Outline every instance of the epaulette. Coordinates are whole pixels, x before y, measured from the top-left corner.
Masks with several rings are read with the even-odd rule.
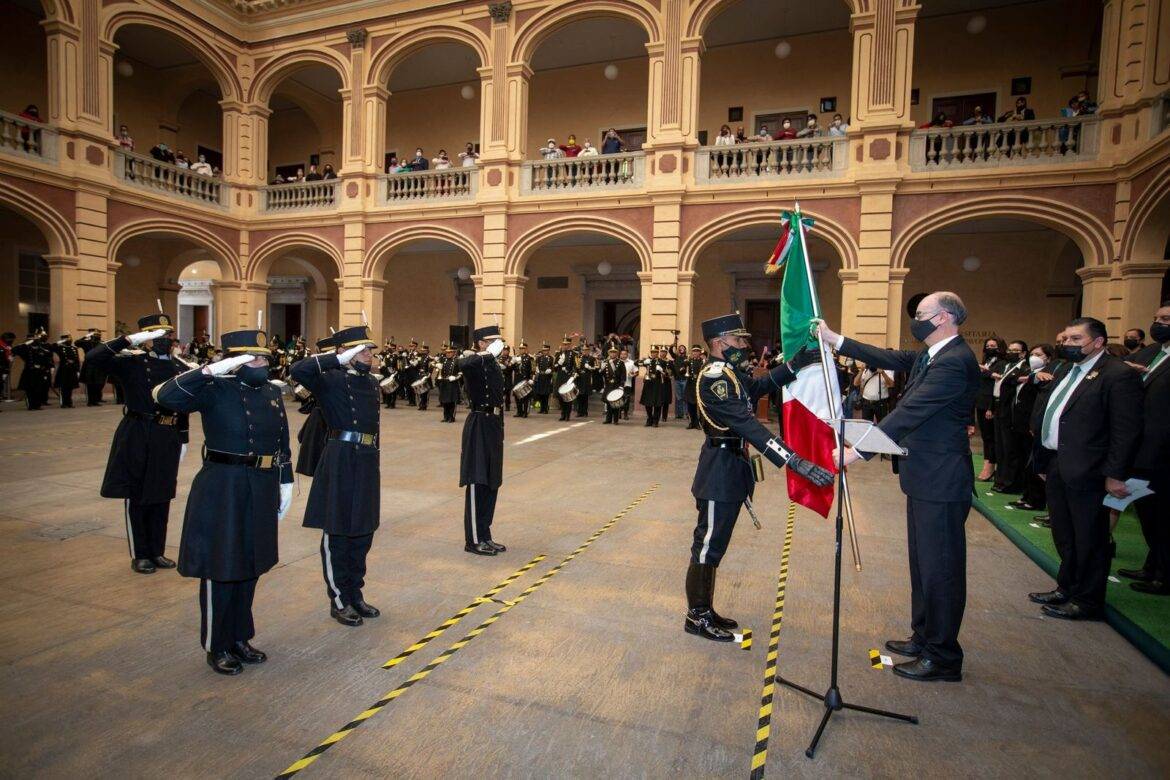
[[[704,375],[711,378],[722,376],[726,363],[723,361],[712,361],[704,371]]]

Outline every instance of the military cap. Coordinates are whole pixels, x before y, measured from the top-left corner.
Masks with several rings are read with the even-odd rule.
[[[696,352],[700,352],[702,351],[702,347],[700,345],[696,344],[691,347],[691,351],[693,352],[698,351]]]
[[[361,325],[347,328],[337,331],[333,336],[334,345],[341,349],[346,349],[360,345],[365,345],[375,349],[378,345],[371,339],[368,326]]]
[[[702,334],[704,339],[708,340],[723,336],[751,336],[750,332],[745,329],[741,315],[737,312],[702,321]]]
[[[139,331],[143,331],[163,329],[169,331],[174,331],[172,319],[169,315],[162,313],[155,313],[139,318],[137,323]]]
[[[498,339],[501,335],[498,325],[489,325],[475,329],[472,334],[474,341]]]
[[[316,347],[319,352],[333,349],[335,345],[332,335],[316,340]]]
[[[228,332],[221,335],[221,341],[225,354],[250,354],[267,357],[271,357],[271,350],[268,345],[268,338],[264,331],[252,329]]]

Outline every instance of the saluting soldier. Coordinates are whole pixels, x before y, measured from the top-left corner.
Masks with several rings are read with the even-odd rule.
[[[255,635],[252,607],[258,578],[278,563],[278,521],[286,515],[294,494],[288,422],[279,389],[267,380],[272,355],[264,331],[244,330],[222,334],[225,358],[181,374],[156,387],[155,396],[161,405],[183,413],[200,412],[205,441],[202,467],[193,481],[186,506],[178,565],[180,575],[200,579],[201,641],[209,665],[215,672],[226,675],[240,674],[244,664],[263,663],[268,657],[249,643]]]
[[[462,377],[455,354],[456,350],[454,345],[447,345],[443,356],[439,362],[439,401],[443,410],[443,422],[456,423],[455,410],[461,396],[461,388],[460,381]]]
[[[102,394],[106,379],[105,375],[101,373],[87,361],[82,361],[79,380],[86,386],[87,406],[99,406],[102,402]],[[83,356],[102,343],[100,330],[90,329],[86,335],[76,341],[75,345]]]
[[[459,485],[466,488],[464,521],[465,537],[465,551],[478,555],[494,555],[506,551],[506,547],[493,541],[491,532],[498,490],[502,482],[504,428],[503,413],[503,396],[507,392],[497,360],[504,346],[498,327],[493,325],[476,329],[473,334],[477,352],[459,359],[459,369],[463,374],[470,403],[470,409],[463,428]]]
[[[23,359],[23,367],[17,389],[24,391],[27,410],[40,410],[47,401],[52,381],[53,356],[46,343],[46,335],[42,330],[28,335],[26,342],[12,347],[12,354]]]
[[[624,390],[626,378],[626,368],[624,362],[619,359],[619,351],[616,346],[609,347],[607,360],[601,365],[601,374],[603,381],[603,398],[606,403],[606,418],[603,424],[618,424],[622,410],[621,406],[612,406],[608,401],[608,394],[615,390]]]
[[[186,367],[171,359],[173,322],[167,314],[157,313],[138,319],[138,332],[100,344],[86,354],[85,361],[98,371],[117,379],[123,388],[124,407],[123,416],[115,432],[100,493],[102,497],[123,499],[126,529],[132,570],[143,575],[153,573],[159,568],[175,568],[175,562],[164,556],[170,504],[175,495],[179,464],[185,454],[188,437],[188,420],[186,414],[175,414],[173,410],[159,405],[152,394],[153,389],[184,371]]]
[[[331,616],[344,626],[357,626],[381,612],[365,601],[362,592],[368,552],[379,524],[380,497],[379,406],[379,384],[371,373],[376,343],[370,339],[368,326],[357,326],[338,331],[333,337],[337,353],[315,355],[292,366],[293,377],[312,391],[321,407],[328,427],[327,442],[316,469],[306,508],[303,526],[323,530],[320,550]]]
[[[308,416],[297,435],[299,448],[295,472],[312,478],[315,473],[320,457],[326,446],[328,429],[323,410],[316,396],[305,385],[297,385],[297,397],[306,396],[300,410],[302,413],[307,412]],[[317,352],[323,354],[333,351],[334,340],[332,335],[316,341]]]
[[[69,334],[62,334],[57,343],[49,347],[56,360],[56,368],[52,385],[59,391],[61,408],[73,408],[72,396],[74,389],[80,385],[80,373],[82,357]]]
[[[799,369],[819,360],[819,352],[802,349],[790,364],[782,364],[758,379],[750,376],[748,362],[750,332],[746,331],[737,312],[702,322],[702,333],[711,353],[698,381],[698,412],[707,436],[701,450],[692,489],[698,511],[686,581],[687,612],[684,625],[686,632],[716,641],[731,641],[738,622],[715,613],[713,603],[716,570],[727,548],[741,507],[753,495],[755,479],[744,448],[747,442],[778,467],[786,466],[819,487],[833,483],[833,473],[799,456],[754,417],[755,402],[762,396],[792,381]]]
[[[689,420],[688,429],[700,429],[697,407],[697,383],[705,361],[701,346],[696,344],[692,346],[690,353],[683,370],[686,383],[684,392]]]
[[[550,352],[550,345],[543,341],[540,353],[534,361],[535,369],[534,385],[532,394],[537,400],[540,410],[539,414],[548,414],[550,397],[553,388],[553,370],[554,362]]]
[[[532,380],[536,371],[534,358],[529,354],[528,344],[522,340],[518,347],[519,352],[514,361],[514,370],[512,376],[512,385],[505,385],[510,394],[512,387],[522,381]],[[533,393],[531,392],[523,398],[516,397],[516,410],[515,417],[528,417],[530,405]]]
[[[511,402],[512,398],[511,389],[514,385],[515,367],[516,364],[511,353],[511,347],[506,344],[497,360],[500,367],[502,377],[505,389],[504,398],[504,407],[505,411],[511,411]]]

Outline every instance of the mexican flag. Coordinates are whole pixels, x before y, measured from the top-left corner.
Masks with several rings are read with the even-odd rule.
[[[782,409],[785,442],[801,456],[835,473],[836,468],[831,455],[835,445],[835,432],[824,420],[841,416],[840,393],[836,372],[828,371],[828,388],[821,365],[815,363],[799,371],[795,380],[784,388]],[[813,226],[813,220],[801,217],[798,206],[796,211],[782,213],[782,235],[768,267],[783,270],[780,322],[783,354],[789,359],[803,347],[818,349],[818,340],[811,332],[811,320],[822,315],[807,253],[804,231]],[[791,500],[827,517],[834,498],[834,486],[817,487],[790,470],[786,470],[788,490]],[[821,355],[825,366],[831,366],[833,358],[827,346]]]

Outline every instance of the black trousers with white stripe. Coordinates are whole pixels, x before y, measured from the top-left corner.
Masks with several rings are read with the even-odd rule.
[[[743,502],[724,502],[702,499],[698,499],[696,503],[698,511],[698,521],[694,532],[691,553],[691,563],[718,566],[728,546]]]
[[[216,581],[205,579],[200,580],[201,644],[206,652],[220,652],[228,649],[236,642],[247,641],[254,637],[255,633],[252,610],[257,578],[239,581]]]
[[[465,544],[470,545],[475,545],[481,542],[492,540],[491,529],[498,492],[498,488],[491,488],[486,485],[473,483],[466,486],[465,491],[465,513],[464,517],[465,535]]]
[[[130,499],[124,499],[124,516],[129,549],[132,559],[151,559],[164,555],[165,548],[170,502],[150,503],[143,503]]]
[[[362,592],[367,567],[366,560],[371,547],[374,534],[355,536],[345,536],[323,533],[320,549],[327,593],[331,606],[341,609],[363,599]]]

